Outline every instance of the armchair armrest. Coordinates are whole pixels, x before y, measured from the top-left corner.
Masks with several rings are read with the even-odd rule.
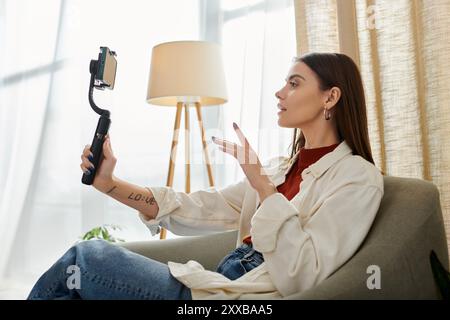
[[[189,236],[180,238],[163,240],[141,241],[122,243],[119,245],[139,254],[164,263],[171,261],[185,263],[190,260],[197,261],[210,271],[215,271],[218,264],[223,257],[230,252],[235,249],[237,235],[237,231],[229,231],[203,236]]]

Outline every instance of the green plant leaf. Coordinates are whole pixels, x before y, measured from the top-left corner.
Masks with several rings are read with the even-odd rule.
[[[120,226],[106,224],[99,227],[92,228],[92,229],[87,232],[80,238],[81,240],[102,239],[106,241],[114,243],[115,242],[125,242],[125,240],[117,238],[116,238],[112,235],[111,230],[121,230]]]

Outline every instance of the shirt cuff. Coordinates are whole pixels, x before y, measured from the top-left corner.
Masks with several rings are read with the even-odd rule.
[[[154,219],[148,220],[146,220],[145,216],[141,213],[139,211],[139,217],[141,220],[146,226],[150,231],[152,236],[154,236],[159,233],[160,233],[161,228],[158,221]]]
[[[139,216],[141,220],[148,228],[153,236],[159,233],[161,229],[160,224],[162,219],[171,212],[177,208],[181,205],[180,201],[176,198],[176,192],[170,187],[145,187],[152,192],[159,209],[157,215],[154,219],[146,220],[145,216],[139,211]]]
[[[251,220],[251,227],[250,232],[254,248],[260,252],[270,252],[275,250],[280,229],[285,222],[293,216],[299,215],[295,206],[281,193],[274,193],[266,198],[261,204],[258,210],[256,211]]]

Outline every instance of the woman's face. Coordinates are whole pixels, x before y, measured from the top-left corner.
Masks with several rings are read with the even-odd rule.
[[[327,98],[327,92],[320,91],[318,78],[312,70],[303,62],[298,62],[293,64],[289,71],[285,86],[275,93],[279,101],[278,106],[279,110],[278,115],[278,125],[282,127],[291,128],[301,128],[308,124],[314,123],[323,117],[324,106]]]

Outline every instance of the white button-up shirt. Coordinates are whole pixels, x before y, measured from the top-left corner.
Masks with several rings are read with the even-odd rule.
[[[193,299],[267,299],[284,297],[313,287],[326,278],[352,257],[365,238],[377,213],[384,191],[382,174],[374,165],[358,155],[353,155],[350,147],[344,140],[332,152],[328,153],[303,171],[299,193],[289,201],[281,192],[270,195],[259,205],[259,197],[246,178],[222,189],[210,188],[190,193],[178,192],[169,187],[150,187],[160,210],[156,218],[148,221],[140,214],[141,219],[155,235],[161,226],[178,235],[197,235],[239,229],[236,247],[240,245],[244,236],[250,234],[255,249],[263,254],[264,263],[235,280],[230,280],[221,274],[207,270],[198,262],[191,260],[184,264],[169,261],[168,265],[172,275],[191,289]],[[264,169],[275,186],[281,185],[298,156],[299,151],[291,161],[286,157],[276,157]]]

